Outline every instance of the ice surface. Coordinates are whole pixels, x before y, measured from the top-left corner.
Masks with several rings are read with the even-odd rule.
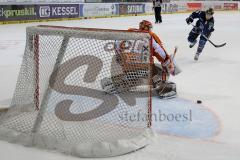
[[[221,48],[215,48],[208,43],[205,48],[203,53],[200,57],[198,62],[194,62],[193,58],[196,51],[196,46],[190,50],[186,39],[191,28],[185,23],[185,19],[189,14],[173,14],[163,15],[163,24],[155,24],[153,29],[161,38],[165,46],[169,53],[173,52],[174,46],[179,46],[179,50],[175,59],[183,72],[172,79],[177,85],[179,96],[193,101],[202,100],[203,104],[203,111],[198,114],[194,114],[196,119],[200,119],[204,123],[204,127],[208,126],[209,131],[219,129],[217,134],[199,134],[202,133],[216,133],[200,131],[201,127],[194,123],[188,126],[190,128],[186,130],[176,129],[177,122],[173,123],[167,123],[167,126],[160,122],[163,127],[160,127],[151,145],[135,153],[123,156],[107,159],[132,159],[143,160],[148,159],[177,160],[211,160],[216,159],[218,160],[225,159],[238,160],[240,157],[240,127],[239,129],[240,121],[240,104],[239,100],[240,80],[240,56],[239,52],[240,22],[240,12],[215,12],[215,30],[210,39],[216,43],[228,42],[226,46]],[[138,22],[144,19],[154,22],[154,16],[139,16],[135,17],[128,17],[82,20],[55,22],[33,23],[26,24],[6,25],[0,26],[0,106],[7,105],[15,87],[16,80],[25,46],[25,32],[26,26],[30,26],[42,24],[53,25],[60,25],[82,27],[89,27],[119,29],[125,29],[138,26]],[[14,159],[22,160],[31,159],[40,160],[44,159],[47,160],[80,159],[61,154],[40,150],[33,148],[28,148],[2,141],[0,143],[0,151],[1,159],[16,160]],[[163,111],[172,111],[165,106],[161,107],[162,102],[155,99],[152,104],[155,109],[159,107]],[[183,112],[189,106],[182,104]],[[181,107],[178,106],[175,111],[181,111]]]

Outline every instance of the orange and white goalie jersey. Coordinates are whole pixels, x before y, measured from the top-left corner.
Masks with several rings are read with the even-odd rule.
[[[115,45],[116,61],[123,67],[123,71],[144,70],[149,70],[150,56],[150,50],[149,41],[146,39],[140,39],[142,40],[126,41],[115,41]]]
[[[153,56],[157,58],[159,62],[162,62],[160,63],[164,66],[165,65],[167,65],[167,63],[170,63],[170,58],[169,54],[168,54],[163,46],[162,42],[158,36],[154,33],[150,31],[148,32],[152,37],[152,42],[153,52]],[[139,31],[139,29],[131,28],[127,30],[131,31]]]

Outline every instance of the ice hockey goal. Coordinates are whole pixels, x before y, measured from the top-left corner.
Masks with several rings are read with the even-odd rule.
[[[150,85],[148,85],[151,81],[151,38],[148,33],[117,30],[77,28],[56,26],[37,26],[27,28],[26,47],[18,79],[10,108],[0,119],[0,139],[18,143],[29,146],[34,146],[46,149],[52,149],[77,156],[82,157],[105,157],[125,154],[146,146],[149,133],[151,106],[151,98]],[[110,85],[103,84],[103,79],[110,80],[112,89],[116,91],[109,93],[104,89]],[[147,89],[143,91],[137,88],[142,85],[146,85]]]

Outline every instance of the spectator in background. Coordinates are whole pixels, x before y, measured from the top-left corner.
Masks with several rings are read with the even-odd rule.
[[[155,23],[162,23],[161,9],[162,1],[163,0],[153,0],[153,7],[155,14]]]

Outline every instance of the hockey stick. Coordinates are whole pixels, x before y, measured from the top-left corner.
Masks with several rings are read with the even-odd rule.
[[[226,43],[220,44],[218,45],[213,43],[209,38],[202,34],[203,37],[208,41],[215,47],[217,48],[222,47],[226,45]]]
[[[171,59],[174,59],[176,55],[178,48],[176,45],[174,49],[173,58]]]
[[[178,67],[176,63],[174,63],[174,75],[176,75],[180,73],[181,73],[181,69]],[[178,50],[178,48],[176,45],[174,51],[172,58],[173,62],[174,60]]]
[[[208,37],[203,34],[200,35],[202,36],[208,41],[216,48],[222,47],[226,45],[226,43],[220,44],[218,45],[212,42]],[[193,27],[197,27],[195,25],[191,24]]]

